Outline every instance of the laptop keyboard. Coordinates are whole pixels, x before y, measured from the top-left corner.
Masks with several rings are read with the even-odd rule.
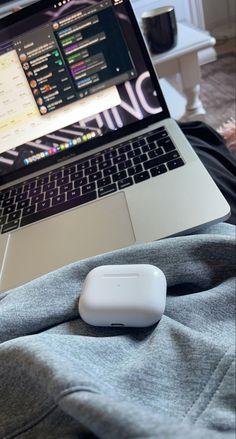
[[[82,205],[124,189],[182,166],[184,162],[164,127],[161,127],[151,133],[120,145],[112,147],[83,160],[78,161],[38,176],[0,192],[0,230],[2,234],[46,218],[75,207]]]

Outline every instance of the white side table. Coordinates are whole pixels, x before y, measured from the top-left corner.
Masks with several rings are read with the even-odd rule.
[[[186,98],[186,104],[184,118],[186,120],[203,119],[206,112],[200,97],[200,89],[201,69],[199,61],[199,51],[209,48],[212,48],[215,44],[215,39],[207,32],[193,28],[185,24],[178,23],[178,42],[176,47],[169,51],[159,55],[152,55],[152,60],[156,68],[159,78],[163,78],[167,79],[175,74],[179,73],[181,78],[182,87],[182,91]],[[178,105],[177,98],[177,92],[173,93],[173,101],[174,106]],[[210,61],[216,59],[215,51],[212,49],[213,55]],[[172,98],[169,90],[169,100]],[[171,117],[176,117],[173,113]]]

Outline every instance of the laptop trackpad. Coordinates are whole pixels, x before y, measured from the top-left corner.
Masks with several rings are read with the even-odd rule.
[[[134,243],[135,238],[124,193],[120,193],[68,212],[38,223],[12,233],[9,238],[9,242],[0,284],[2,291],[9,289],[29,281],[34,278],[72,262],[115,249],[124,247]]]

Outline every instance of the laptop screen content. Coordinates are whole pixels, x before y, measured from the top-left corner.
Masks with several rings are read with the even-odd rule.
[[[149,116],[163,112],[158,97],[127,13],[124,0],[61,0],[14,24],[0,31],[0,176],[4,176],[59,154],[114,131],[130,125]]]

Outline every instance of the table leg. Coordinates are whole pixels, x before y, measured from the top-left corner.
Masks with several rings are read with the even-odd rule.
[[[199,65],[197,52],[180,57],[179,61],[181,77],[183,92],[187,99],[186,108],[186,112],[184,116],[184,120],[191,120],[198,119],[204,120],[204,116],[206,113],[202,102],[200,98],[200,82],[201,76],[200,65]]]

